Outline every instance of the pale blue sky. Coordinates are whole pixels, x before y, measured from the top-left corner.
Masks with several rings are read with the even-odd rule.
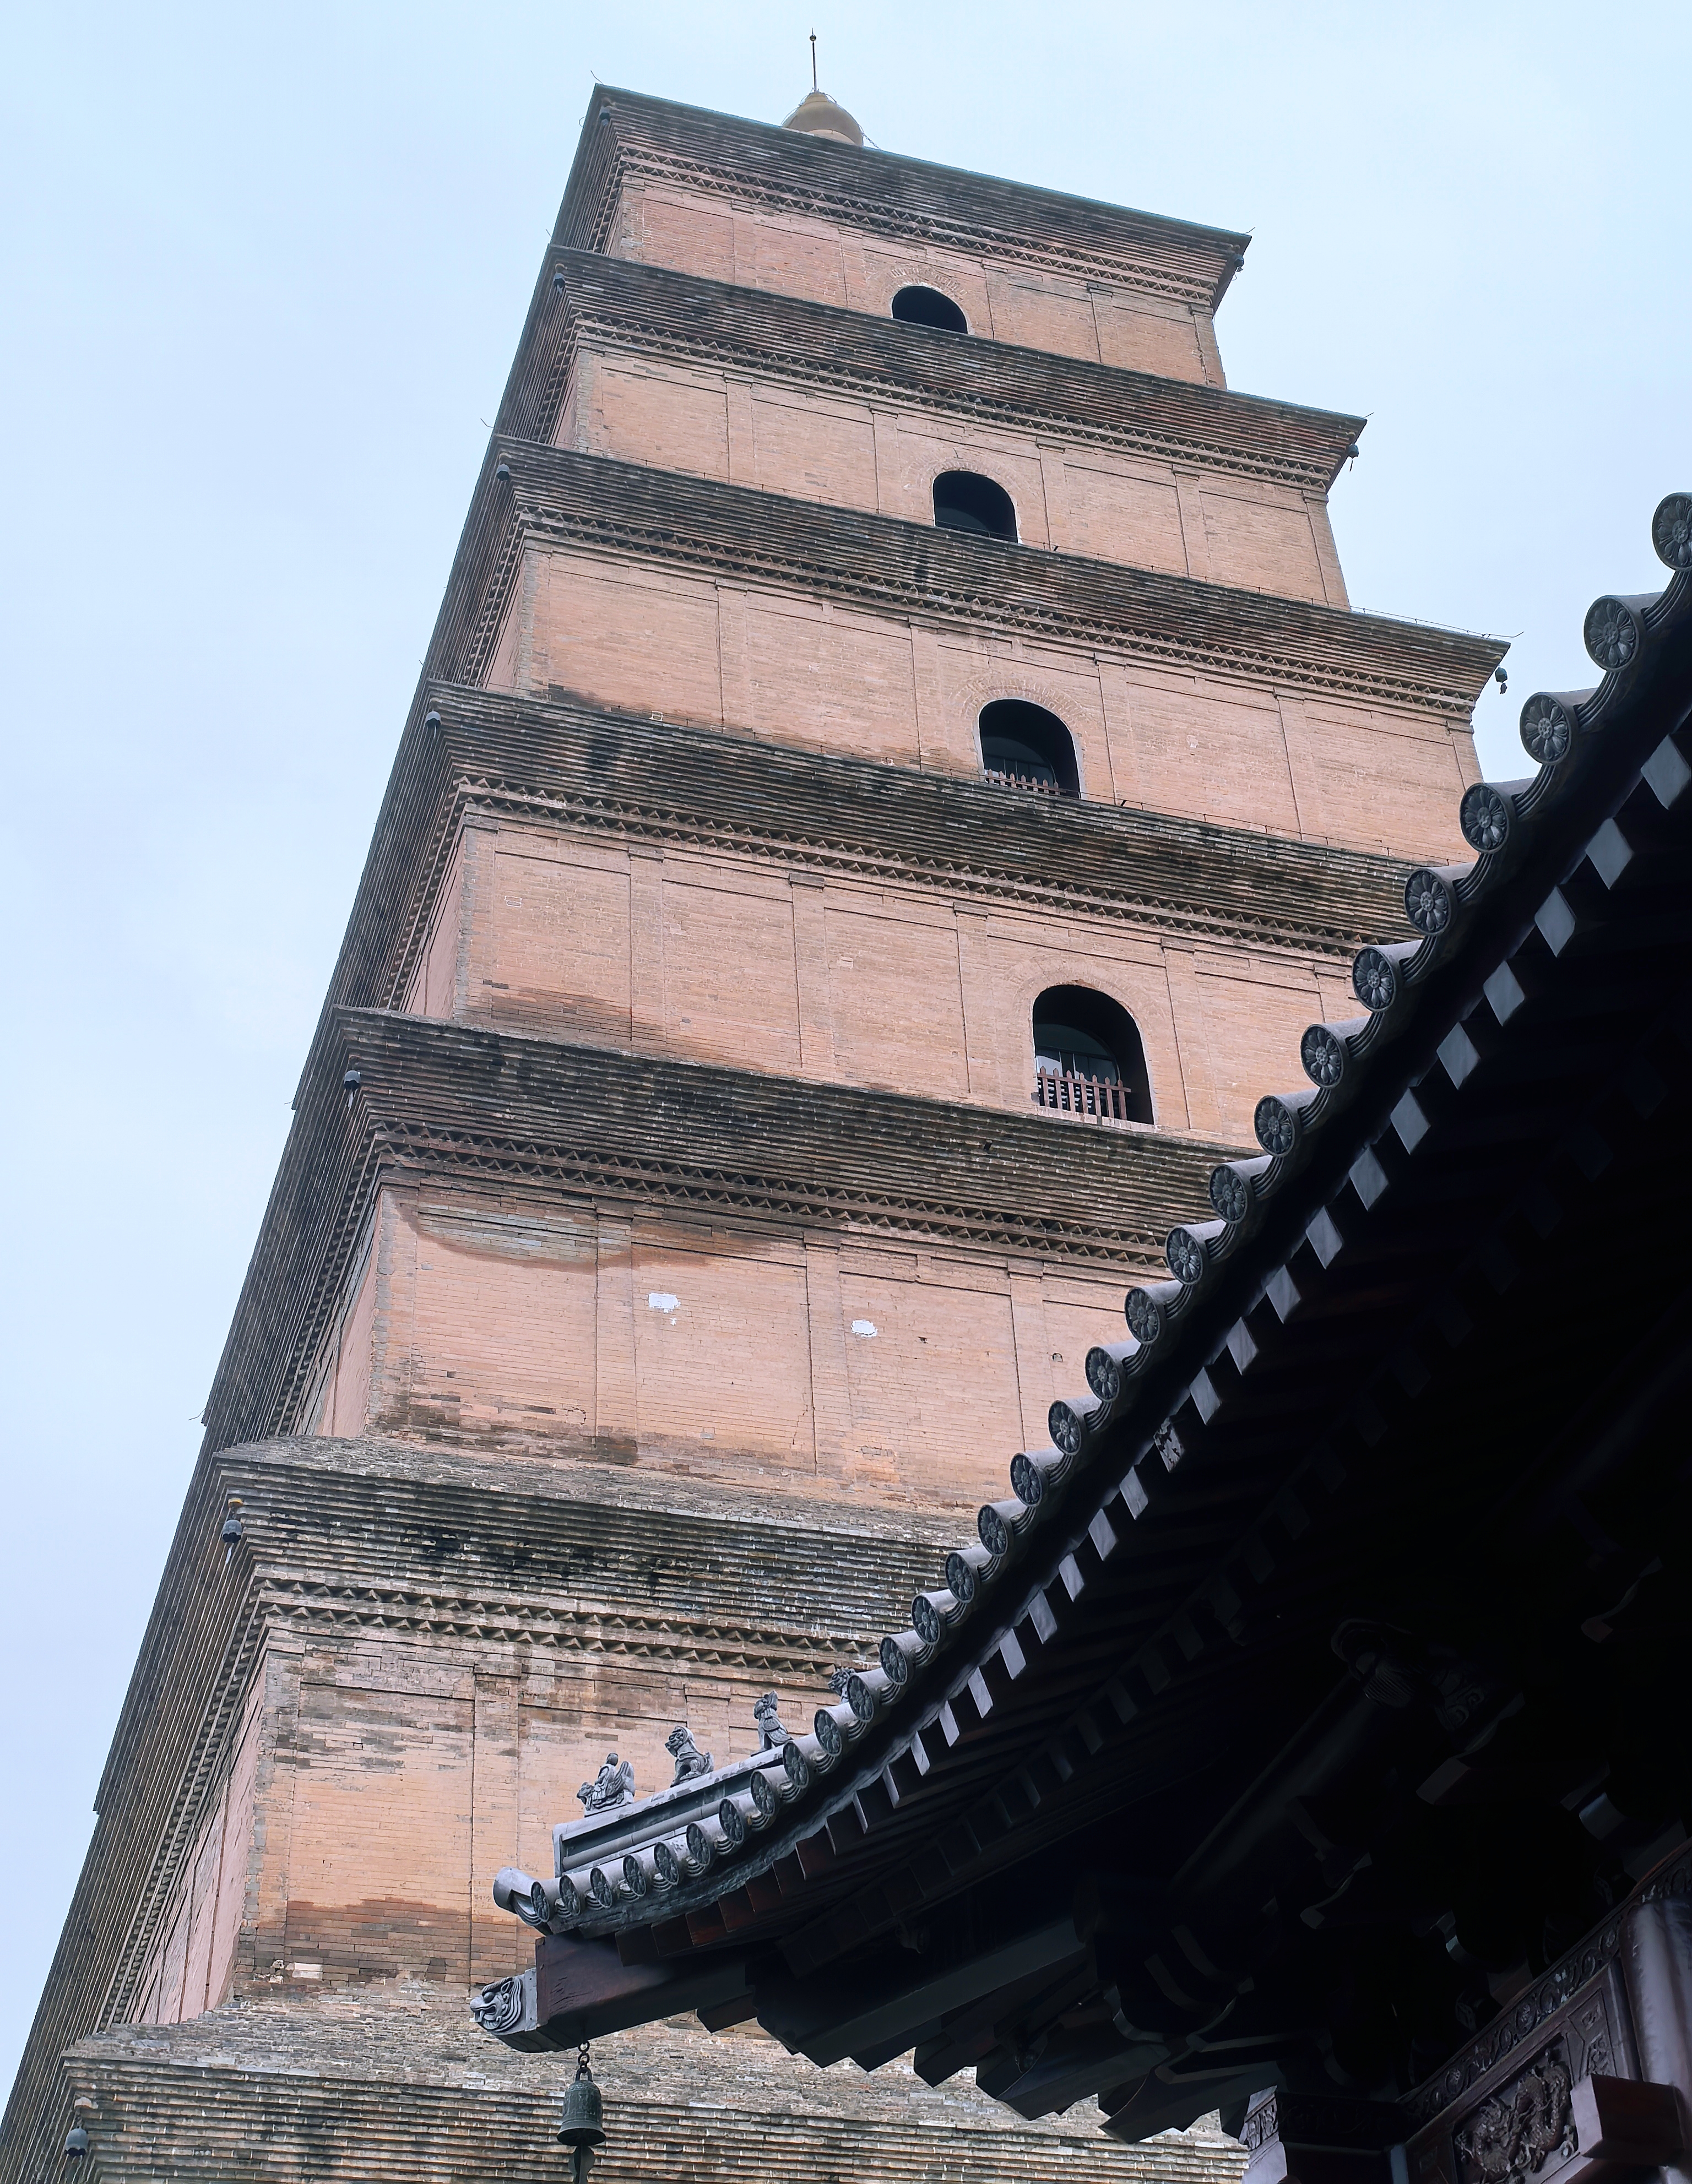
[[[1335,489],[1334,526],[1356,604],[1512,636],[1511,698],[1481,702],[1482,758],[1496,778],[1527,771],[1514,732],[1522,697],[1589,682],[1578,628],[1593,595],[1659,587],[1647,523],[1664,491],[1692,487],[1685,143],[1692,11],[1683,5],[1208,6],[648,4],[92,8],[64,1],[11,12],[0,50],[3,287],[5,875],[13,904],[4,1130],[7,1522],[0,1532],[0,2078],[9,2078],[80,1866],[94,1786],[197,1444],[204,1401],[288,1120],[288,1105],[593,77],[775,121],[808,85],[807,30],[820,32],[823,81],[885,148],[1255,232],[1219,327],[1232,386],[1371,415],[1361,460]]]

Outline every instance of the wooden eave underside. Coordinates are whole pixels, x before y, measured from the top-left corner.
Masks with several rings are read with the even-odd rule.
[[[1090,653],[1098,650],[1265,688],[1331,694],[1464,724],[1506,646],[1501,642],[940,529],[498,437],[490,444],[425,670],[445,680],[483,682],[493,661],[526,546],[581,551],[608,563],[644,563],[671,574],[723,577],[772,593],[803,593],[875,616],[891,615],[935,627],[1002,632]]]
[[[790,1230],[796,1225],[1128,1270],[1148,1264],[1161,1243],[1164,1209],[1196,1188],[1220,1148],[1161,1132],[1125,1133],[995,1110],[500,1034],[444,1020],[343,1009],[315,1055],[205,1414],[208,1447],[254,1440],[292,1427],[382,1182],[407,1176],[442,1186],[533,1192],[543,1201],[609,1196],[675,1215]],[[362,1078],[350,1102],[341,1081],[349,1068]]]
[[[758,210],[813,217],[910,246],[925,245],[1141,291],[1214,311],[1248,247],[1250,237],[873,150],[837,144],[794,131],[601,86],[590,101],[553,237],[562,247],[598,252],[613,248],[621,191],[628,179],[662,181]]]
[[[908,1593],[919,1557],[901,1515],[762,1497],[729,1489],[501,1455],[495,1460],[378,1440],[339,1441],[300,1437],[204,1453],[190,1485],[95,1800],[99,1819],[0,2133],[0,2162],[10,2175],[33,2175],[58,2153],[71,2118],[58,2060],[69,2043],[132,2017],[163,1921],[232,1763],[233,1733],[269,1635],[368,1636],[481,1646],[541,1644],[550,1655],[714,1664],[744,1680],[818,1681]],[[229,1494],[241,1496],[244,1539],[227,1561],[218,1533]],[[784,1612],[746,1624],[737,1608],[748,1581]]]
[[[1365,420],[916,326],[588,253],[555,251],[549,254],[496,426],[501,433],[547,445],[554,443],[578,345],[729,370],[779,385],[934,415],[944,420],[1280,482],[1324,495],[1365,428]]]
[[[1692,1204],[1682,1151],[1691,1106],[1692,575],[1653,601],[1628,603],[1633,632],[1599,690],[1565,700],[1572,745],[1512,799],[1513,827],[1455,886],[1450,916],[1400,961],[1397,999],[1340,1038],[1352,1056],[1337,1085],[1315,1095],[1290,1151],[1256,1165],[1242,1217],[1196,1231],[1203,1268],[1107,1401],[1056,1405],[1044,1490],[989,1512],[1009,1552],[978,1548],[980,1596],[965,1616],[935,1567],[944,1633],[937,1652],[907,1631],[886,1639],[904,1665],[866,1680],[867,1712],[835,1710],[851,1741],[831,1768],[820,1740],[801,1740],[812,1773],[767,1828],[667,1892],[588,1905],[581,1931],[619,1930],[631,1955],[777,1947],[774,2012],[803,2047],[809,2021],[829,2058],[829,1983],[840,1960],[983,1883],[1011,1926],[1019,1904],[994,1876],[1073,1874],[1075,1841],[1107,1820],[1131,1871],[1178,1878],[1195,1947],[1148,1932],[1210,2012],[1229,1999],[1202,1966],[1242,1953],[1276,1875],[1248,1864],[1207,1899],[1203,1875],[1231,1873],[1225,1816],[1259,1811],[1259,1773],[1329,1713],[1381,1715],[1333,1658],[1328,1635],[1363,1601],[1393,1624],[1422,1585],[1489,1607],[1540,1652],[1588,1646],[1582,1622],[1614,1593],[1616,1563],[1592,1557],[1594,1517],[1581,1505],[1684,1401],[1691,1301],[1681,1243]],[[1664,1535],[1647,1504],[1622,1535],[1640,1558]],[[1332,1890],[1283,1812],[1315,1897]],[[1603,635],[1618,610],[1601,601],[1590,623]]]

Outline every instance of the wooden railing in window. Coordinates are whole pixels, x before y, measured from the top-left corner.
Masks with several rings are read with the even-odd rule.
[[[989,768],[984,771],[984,779],[991,785],[1054,796],[1061,793],[1058,783]]]
[[[1131,1089],[1122,1084],[1050,1070],[1043,1067],[1037,1068],[1033,1098],[1036,1104],[1042,1108],[1105,1123],[1125,1123],[1134,1119],[1130,1112],[1131,1100]]]

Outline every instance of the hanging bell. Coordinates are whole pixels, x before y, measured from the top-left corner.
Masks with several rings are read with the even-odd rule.
[[[587,2046],[580,2049],[576,2077],[565,2089],[558,2141],[571,2150],[570,2167],[572,2184],[584,2184],[596,2153],[605,2142],[600,2093],[589,2072]]]

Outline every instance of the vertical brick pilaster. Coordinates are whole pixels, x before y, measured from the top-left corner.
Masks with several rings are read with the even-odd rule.
[[[516,1675],[478,1667],[473,1674],[471,1840],[467,1914],[468,1956],[466,1983],[472,1986],[506,1976],[512,1969],[513,1920],[494,1906],[491,1892],[494,1873],[511,1861],[518,1829],[519,1795],[520,1685]]]
[[[1287,756],[1287,766],[1299,831],[1306,840],[1325,838],[1329,830],[1315,750],[1303,700],[1289,694],[1276,694]]]
[[[1023,1447],[1037,1449],[1047,1444],[1047,1416],[1052,1399],[1050,1346],[1046,1322],[1043,1273],[1037,1262],[1009,1262],[1007,1268],[1020,1402]]]
[[[596,1231],[594,1434],[595,1440],[633,1451],[639,1425],[634,1312],[633,1223],[627,1211],[600,1211]]]
[[[819,1475],[840,1480],[850,1478],[853,1468],[854,1431],[847,1364],[838,1245],[831,1240],[807,1235],[805,1240],[807,1297],[810,1342],[810,1371],[816,1470]]]
[[[1188,575],[1203,582],[1210,580],[1209,549],[1199,475],[1177,467],[1174,476]]]
[[[807,1075],[834,1079],[839,1076],[834,1049],[832,1000],[828,951],[826,883],[815,877],[795,873],[791,878],[792,925],[801,1068]]]

